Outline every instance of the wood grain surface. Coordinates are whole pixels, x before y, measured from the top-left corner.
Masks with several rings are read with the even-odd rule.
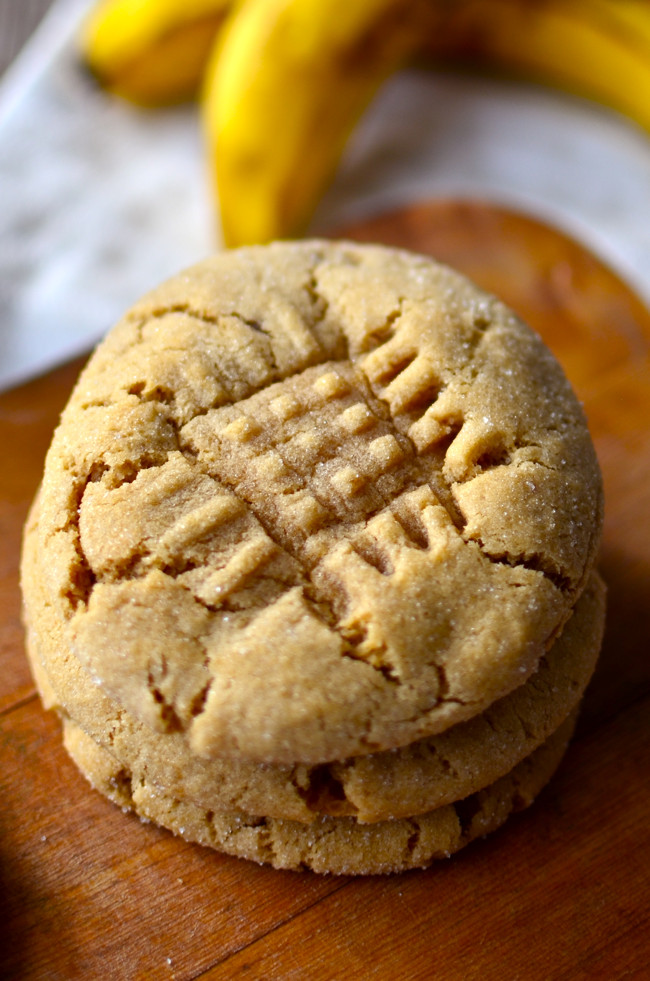
[[[559,357],[585,405],[605,476],[607,515],[601,567],[609,585],[608,625],[601,662],[587,695],[578,733],[558,774],[531,809],[513,818],[502,831],[429,870],[385,878],[352,879],[277,872],[189,845],[122,812],[90,789],[63,751],[57,719],[43,711],[31,683],[22,646],[18,568],[20,529],[40,476],[46,445],[81,364],[76,362],[0,397],[0,424],[5,463],[0,474],[0,977],[26,979],[297,979],[430,979],[460,981],[648,978],[650,908],[650,656],[650,315],[615,276],[567,238],[527,219],[476,203],[425,203],[344,231],[352,237],[410,246],[452,262],[501,295],[536,327]]]

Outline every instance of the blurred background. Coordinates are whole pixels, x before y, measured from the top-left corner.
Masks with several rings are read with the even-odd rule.
[[[277,189],[307,160],[317,159],[331,141],[323,140],[305,156],[295,133],[285,132],[288,155],[267,152],[268,147],[286,145],[279,139],[269,140],[259,115],[238,109],[225,115],[239,121],[232,138],[236,163],[252,132],[263,165],[252,195],[246,167],[231,167],[225,193],[211,193],[217,155],[200,124],[196,103],[148,112],[102,90],[81,63],[77,41],[78,19],[93,0],[0,0],[0,389],[24,380],[88,349],[145,290],[222,245],[221,210],[226,201],[234,214],[263,214],[284,197]],[[427,201],[482,201],[524,213],[568,234],[593,250],[650,301],[650,230],[639,202],[647,202],[650,183],[650,144],[641,126],[588,99],[525,79],[414,64],[386,80],[350,136],[331,185],[319,191],[307,234],[336,234],[370,218]],[[323,87],[315,83],[314,100],[307,99],[307,123],[318,109]],[[287,228],[275,226],[269,236],[287,236]],[[243,61],[256,78],[256,58]],[[13,61],[31,36],[34,40],[21,58]],[[33,33],[49,10],[43,30]],[[218,159],[224,160],[222,133]]]
[[[44,14],[51,5],[54,0],[0,0],[0,76],[41,20]]]

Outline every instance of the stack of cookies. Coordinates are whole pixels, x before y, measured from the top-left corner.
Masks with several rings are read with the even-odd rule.
[[[559,366],[539,338],[500,302],[432,259],[380,247],[306,240],[224,252],[169,281],[134,306],[94,353],[74,390],[48,453],[43,481],[25,532],[22,574],[29,656],[44,703],[62,715],[66,748],[91,783],[116,802],[186,838],[275,867],[355,874],[391,872],[427,865],[495,829],[538,794],[561,760],[601,644],[605,591],[593,567],[603,519],[600,474],[584,416]]]

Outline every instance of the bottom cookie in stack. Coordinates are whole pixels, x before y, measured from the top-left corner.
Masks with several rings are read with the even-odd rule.
[[[529,806],[558,768],[573,732],[577,712],[572,713],[551,737],[502,778],[460,801],[409,818],[363,823],[351,817],[322,816],[308,824],[286,819],[255,816],[236,811],[212,811],[168,795],[147,781],[135,784],[119,761],[72,722],[64,722],[64,743],[74,762],[94,787],[116,803],[184,838],[235,856],[289,870],[311,870],[319,873],[362,875],[394,873],[427,866],[438,859],[448,857],[473,841],[498,829],[510,815]]]

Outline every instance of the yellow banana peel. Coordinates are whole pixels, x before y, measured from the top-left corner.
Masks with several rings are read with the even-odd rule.
[[[446,58],[454,64],[464,63],[474,69],[487,68],[555,87],[596,100],[622,112],[650,131],[650,4],[645,0],[489,0],[461,0],[449,8],[444,27],[427,42],[428,53]]]
[[[91,11],[81,29],[79,42],[83,60],[105,89],[134,103],[146,106],[158,106],[185,101],[197,95],[214,40],[232,4],[232,0],[102,0]]]
[[[414,48],[422,23],[424,4],[394,0],[248,0],[235,10],[223,31],[206,74],[203,115],[212,178],[219,202],[224,240],[229,246],[300,234],[324,186],[332,176],[350,132],[383,80],[401,65]]]

